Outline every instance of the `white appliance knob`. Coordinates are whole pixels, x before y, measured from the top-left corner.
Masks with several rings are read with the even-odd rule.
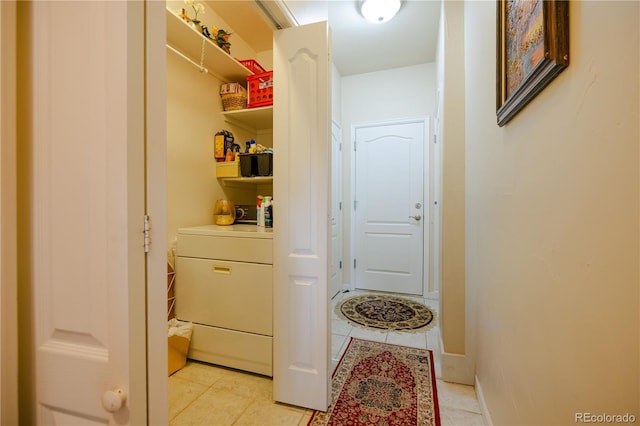
[[[124,404],[126,400],[126,396],[125,392],[121,389],[114,390],[109,390],[104,392],[102,398],[102,403],[105,410],[112,413],[116,412],[120,410]]]

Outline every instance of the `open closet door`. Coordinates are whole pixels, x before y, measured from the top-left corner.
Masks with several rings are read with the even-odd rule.
[[[274,397],[277,401],[324,411],[328,407],[330,392],[330,333],[329,318],[330,222],[330,187],[331,141],[329,29],[326,21],[282,30],[274,34],[274,257]]]

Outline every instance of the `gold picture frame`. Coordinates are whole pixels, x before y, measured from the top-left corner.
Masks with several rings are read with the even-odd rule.
[[[502,127],[510,120],[562,71],[569,65],[569,6],[567,0],[497,0],[497,23],[496,104],[497,124]]]

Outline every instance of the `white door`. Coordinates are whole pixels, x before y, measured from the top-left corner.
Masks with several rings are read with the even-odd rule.
[[[342,289],[342,282],[343,278],[342,273],[343,264],[342,259],[342,160],[342,129],[337,123],[332,122],[331,191],[331,204],[332,208],[331,223],[331,246],[332,250],[331,257],[331,295],[332,297]]]
[[[274,397],[277,401],[325,411],[328,406],[330,391],[330,332],[329,313],[331,220],[330,177],[331,149],[330,138],[331,120],[329,37],[329,29],[326,21],[279,31],[274,34],[274,151],[278,153],[278,159],[274,163],[274,197],[277,201],[277,214],[279,218],[274,224],[274,367]]]
[[[424,257],[423,237],[425,218],[429,211],[424,206],[424,162],[425,120],[379,124],[356,127],[355,132],[355,236],[356,242],[355,264],[356,288],[410,294],[423,294],[423,271]]]
[[[22,112],[18,124],[21,136],[23,170],[21,188],[26,191],[18,208],[26,224],[20,228],[21,261],[28,264],[22,290],[33,302],[25,306],[33,320],[32,326],[22,326],[22,333],[33,329],[31,352],[35,359],[23,359],[28,377],[22,377],[23,383],[33,383],[28,403],[36,418],[21,418],[21,424],[81,425],[102,424],[146,424],[145,277],[143,242],[144,189],[144,2],[51,2],[33,1],[18,4],[19,23],[28,37],[19,38],[19,49],[25,53],[18,66],[25,78],[20,86]]]

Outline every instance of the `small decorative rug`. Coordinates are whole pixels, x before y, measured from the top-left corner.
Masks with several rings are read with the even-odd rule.
[[[434,312],[424,305],[410,299],[381,294],[367,294],[346,299],[337,304],[335,310],[336,314],[353,325],[380,330],[414,332],[423,331],[433,326],[435,317]]]
[[[332,384],[332,401],[326,413],[315,410],[307,426],[411,426],[440,426],[440,420],[432,352],[426,349],[414,348],[352,338],[333,375]]]

